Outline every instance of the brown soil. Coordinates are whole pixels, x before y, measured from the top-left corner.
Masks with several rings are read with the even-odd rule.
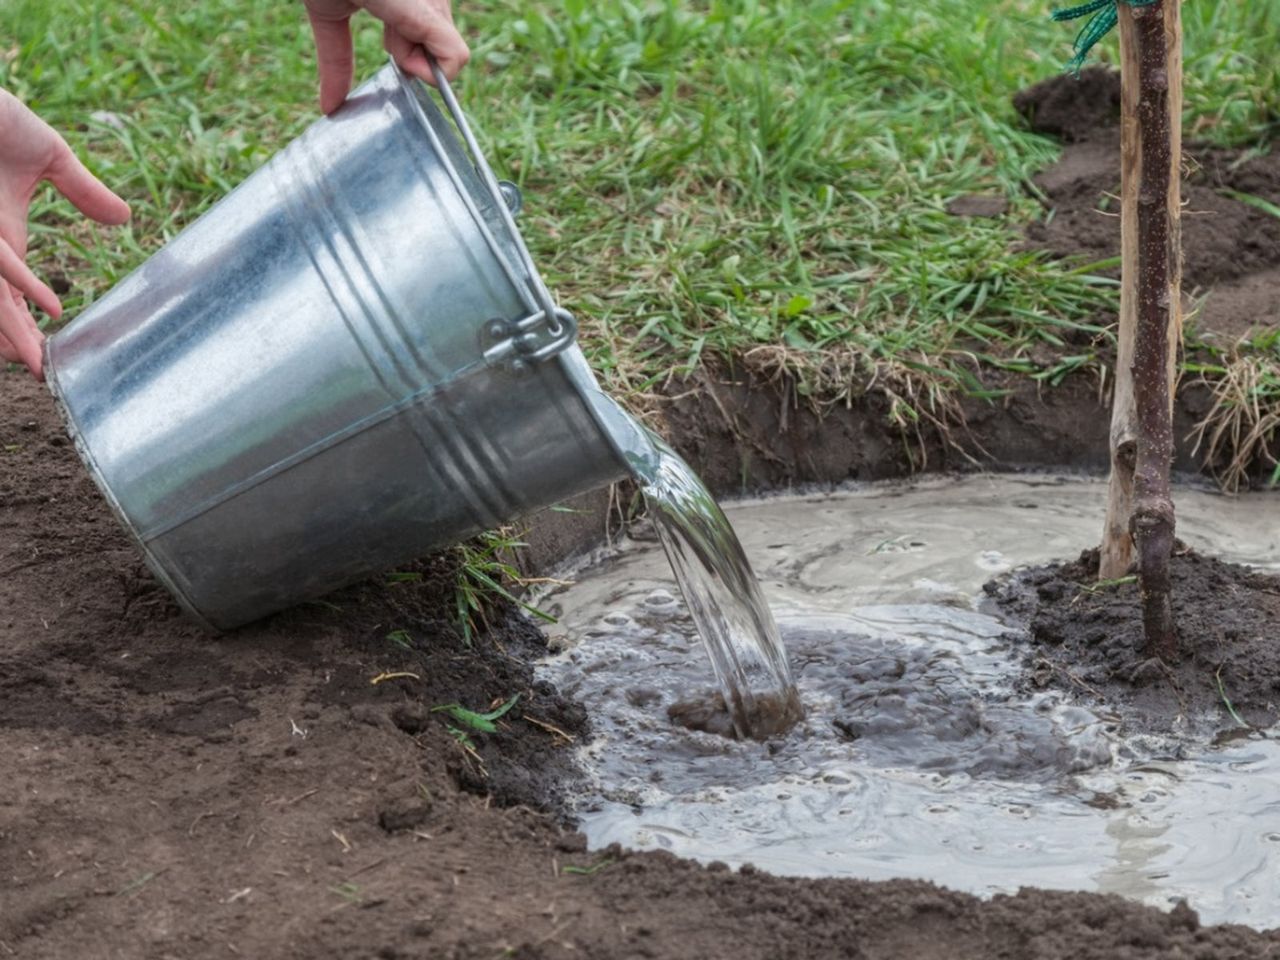
[[[1032,891],[987,902],[918,882],[808,881],[698,866],[663,854],[587,853],[583,838],[537,808],[563,773],[568,740],[584,736],[582,713],[530,679],[527,663],[541,638],[517,618],[501,614],[469,650],[444,616],[450,562],[439,559],[415,567],[423,581],[391,585],[377,580],[224,637],[207,637],[188,624],[143,566],[80,466],[45,392],[20,374],[0,374],[0,685],[0,956],[33,957],[620,957],[1062,957],[1265,956],[1280,952],[1280,938],[1237,927],[1200,928],[1189,910],[1168,915],[1111,897]],[[497,735],[471,734],[477,754],[469,754],[430,707],[455,701],[480,709],[520,693]],[[384,639],[391,630],[408,630],[418,649],[405,651]],[[417,675],[372,684],[374,676],[395,670]]]
[[[1191,330],[1204,341],[1225,346],[1259,329],[1274,328],[1280,320],[1280,219],[1232,196],[1233,191],[1280,205],[1280,153],[1255,154],[1189,142],[1184,145],[1184,165],[1188,171],[1183,183],[1184,294],[1196,299],[1205,297],[1201,313],[1191,322]],[[1067,140],[1060,162],[1034,178],[1051,216],[1027,230],[1027,246],[1063,257],[1079,257],[1091,262],[1119,256],[1119,74],[1098,66],[1082,72],[1080,81],[1058,76],[1019,93],[1014,103],[1037,130]],[[1118,277],[1118,269],[1103,272]]]
[[[1086,551],[1075,561],[1031,569],[986,585],[987,591],[1008,616],[1027,624],[1029,685],[1062,687],[1087,700],[1121,706],[1128,725],[1155,732],[1169,732],[1181,716],[1194,724],[1205,721],[1224,731],[1241,730],[1239,721],[1254,727],[1268,727],[1280,719],[1280,648],[1274,643],[1275,624],[1280,622],[1280,579],[1180,548],[1172,562],[1174,608],[1179,637],[1179,660],[1168,664],[1143,655],[1140,599],[1136,582],[1097,585],[1097,550]]]

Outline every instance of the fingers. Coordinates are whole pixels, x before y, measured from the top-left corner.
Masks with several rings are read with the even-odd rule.
[[[107,187],[87,169],[66,144],[62,143],[61,148],[46,172],[46,176],[63,195],[84,214],[101,223],[109,225],[124,224],[130,218],[130,210],[127,203]]]
[[[19,358],[17,351],[3,334],[0,334],[0,358],[8,362],[17,362]]]
[[[320,102],[322,111],[326,114],[332,113],[342,105],[351,86],[354,68],[353,47],[349,19],[322,19],[309,10],[308,14],[316,46],[320,81]]]
[[[384,31],[384,47],[400,67],[408,73],[434,86],[435,80],[426,54],[429,49],[449,80],[453,80],[469,59],[470,51],[463,42],[460,50],[446,48],[446,53],[442,54],[408,38],[391,27],[386,27]]]
[[[11,289],[0,289],[0,354],[8,360],[23,363],[39,381],[43,379],[43,355],[42,346],[44,338],[27,309],[20,293]]]
[[[426,52],[434,56],[448,78],[453,80],[470,58],[470,51],[453,23],[448,0],[357,0],[320,5],[319,0],[308,0],[308,14],[316,46],[320,80],[320,98],[322,111],[328,115],[340,107],[351,87],[354,70],[353,46],[348,12],[362,6],[384,23],[384,46],[403,70],[429,83],[435,83]]]
[[[36,305],[56,319],[61,316],[62,307],[55,293],[29,269],[24,262],[8,244],[0,239],[0,281],[5,281],[13,288],[32,300]]]
[[[453,80],[469,60],[470,50],[452,21],[447,4],[429,4],[420,1],[416,3],[389,5],[386,10],[379,9],[384,4],[369,4],[368,9],[385,21],[384,44],[387,51],[405,71],[429,83],[435,83],[426,54],[430,53],[437,61],[448,79]]]
[[[384,48],[404,71],[429,83],[434,85],[434,78],[422,46],[412,42],[389,26],[384,26]]]

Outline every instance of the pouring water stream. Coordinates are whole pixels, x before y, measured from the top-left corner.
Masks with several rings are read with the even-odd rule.
[[[804,715],[776,623],[736,533],[711,494],[685,461],[663,442],[655,439],[656,468],[638,478],[678,584],[707,651],[737,736],[760,739],[783,733]]]
[[[645,498],[682,595],[704,645],[733,728],[739,738],[763,739],[781,734],[803,717],[803,710],[778,628],[738,537],[717,502],[690,466],[673,449],[599,392],[590,398],[596,412],[623,453]]]

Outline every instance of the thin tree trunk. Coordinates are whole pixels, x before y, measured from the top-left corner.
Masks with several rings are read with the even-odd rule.
[[[1142,273],[1139,261],[1139,197],[1143,166],[1143,155],[1139,108],[1141,89],[1140,40],[1134,16],[1136,10],[1123,2],[1118,4],[1122,77],[1121,140],[1121,192],[1122,280],[1111,428],[1111,467],[1106,518],[1100,552],[1099,579],[1115,579],[1130,573],[1135,561],[1132,526],[1134,473],[1137,457],[1138,421],[1133,378],[1139,302],[1138,280]],[[1168,137],[1168,217],[1173,255],[1168,264],[1169,334],[1166,339],[1167,384],[1175,382],[1177,349],[1181,334],[1179,230],[1180,191],[1181,39],[1178,4],[1169,0],[1161,5],[1137,9],[1151,19],[1163,20],[1166,39],[1166,54]],[[1173,397],[1170,389],[1168,400],[1171,412]]]
[[[1136,326],[1133,357],[1133,393],[1138,425],[1134,473],[1131,529],[1137,550],[1146,654],[1171,660],[1177,656],[1177,640],[1173,617],[1169,566],[1174,540],[1175,521],[1169,478],[1173,449],[1169,352],[1176,347],[1180,293],[1177,287],[1180,244],[1178,198],[1180,113],[1171,112],[1181,99],[1175,89],[1180,83],[1178,0],[1158,0],[1154,4],[1130,9],[1137,50],[1138,126],[1140,145],[1140,173],[1137,192],[1137,231]]]

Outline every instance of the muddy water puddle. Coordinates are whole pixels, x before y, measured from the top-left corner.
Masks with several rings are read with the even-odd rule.
[[[544,675],[584,702],[593,717],[596,737],[580,751],[589,784],[577,811],[593,848],[613,843],[803,876],[916,877],[985,895],[1026,885],[1117,893],[1164,907],[1183,897],[1207,920],[1280,927],[1280,746],[1260,733],[1215,749],[1197,734],[1199,717],[1166,738],[1128,737],[1116,717],[1091,711],[1057,692],[1020,693],[1017,641],[982,605],[981,583],[1013,567],[1073,556],[1098,538],[1105,485],[1080,478],[979,477],[732,503],[725,507],[760,578],[788,651],[807,718],[785,737],[765,743],[733,740],[673,724],[668,708],[709,687],[706,657],[656,538],[623,542],[541,603],[561,621],[549,632],[562,651],[543,664]],[[1179,490],[1179,535],[1193,546],[1229,560],[1280,569],[1280,499],[1265,494],[1231,499],[1203,491]]]

